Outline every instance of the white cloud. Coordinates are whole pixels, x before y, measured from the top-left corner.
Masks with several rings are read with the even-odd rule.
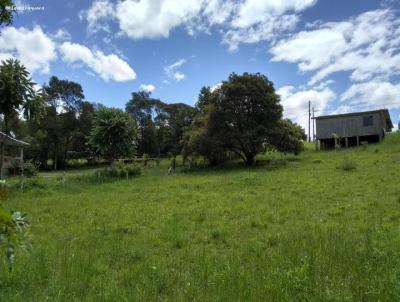
[[[186,77],[186,75],[180,71],[178,69],[187,62],[186,61],[185,59],[181,59],[176,62],[170,65],[165,67],[164,70],[168,78],[169,78],[178,82],[185,79]]]
[[[228,45],[230,50],[236,50],[241,43],[253,43],[263,40],[268,40],[280,33],[293,28],[298,20],[298,14],[305,9],[314,5],[318,0],[287,0],[283,1],[271,0],[187,0],[183,1],[169,0],[122,0],[115,4],[108,0],[96,0],[88,10],[81,13],[81,17],[87,20],[89,31],[94,32],[100,29],[109,30],[109,21],[116,21],[122,33],[133,39],[153,38],[165,38],[169,36],[171,31],[179,27],[185,27],[188,33],[193,35],[196,31],[207,31],[213,26],[218,27],[222,33],[224,43]]]
[[[389,82],[384,82],[372,81],[370,82],[360,83],[354,84],[343,93],[340,98],[342,102],[353,106],[354,107],[360,106],[369,109],[379,109],[384,108],[393,109],[400,108],[400,83],[396,84],[393,84]]]
[[[281,103],[284,109],[284,116],[299,124],[308,131],[308,103],[310,100],[312,105],[318,111],[318,115],[322,114],[326,109],[329,103],[333,101],[336,97],[336,95],[330,88],[326,87],[320,90],[316,89],[311,89],[307,90],[297,89],[292,86],[284,86],[277,90],[276,93],[281,96]]]
[[[80,19],[86,19],[88,23],[88,30],[91,34],[101,30],[109,31],[109,28],[105,20],[115,17],[115,5],[111,1],[107,0],[97,0],[93,2],[91,7],[86,11],[82,11],[79,15]]]
[[[106,81],[113,80],[119,82],[123,82],[135,79],[136,75],[135,71],[130,67],[128,63],[114,54],[106,55],[101,50],[91,50],[84,45],[67,42],[65,42],[60,46],[60,50],[63,56],[63,60],[69,63],[83,63],[89,67],[93,71]]]
[[[69,32],[64,28],[61,28],[57,30],[52,36],[53,39],[60,42],[65,41],[69,41],[71,40],[71,36]]]
[[[295,0],[277,1],[268,1],[252,0],[248,0],[241,3],[238,7],[238,12],[236,17],[232,23],[233,27],[240,28],[247,28],[254,25],[258,23],[262,23],[269,19],[271,15],[276,16],[284,15],[288,11],[300,11],[304,9],[309,6],[313,5],[317,1],[313,0],[299,1]]]
[[[20,60],[32,74],[37,71],[44,74],[48,74],[50,71],[50,63],[57,59],[56,46],[52,39],[43,32],[40,26],[36,26],[31,30],[24,27],[17,28],[13,27],[8,27],[2,30],[0,37],[0,59],[13,58]]]
[[[222,82],[220,82],[216,84],[210,88],[210,91],[213,92],[218,89],[222,87]]]
[[[171,30],[187,22],[196,17],[202,7],[202,1],[194,0],[177,1],[175,0],[152,1],[148,0],[137,1],[131,0],[126,0],[117,4],[116,9],[116,13],[121,31],[129,37],[134,39],[149,38],[165,38],[169,36]]]
[[[272,61],[284,61],[298,64],[299,70],[303,72],[315,71],[309,84],[313,85],[336,72],[347,71],[351,72],[350,79],[355,82],[369,80],[375,77],[386,78],[400,73],[400,56],[399,52],[400,46],[400,21],[390,9],[366,12],[346,21],[317,24],[315,29],[298,33],[287,39],[280,40],[270,51],[273,56]]]
[[[258,23],[249,27],[244,27],[232,28],[226,31],[223,36],[223,43],[228,45],[230,51],[236,51],[241,43],[250,44],[259,42],[265,40],[271,40],[277,35],[294,28],[298,22],[298,16],[293,14],[292,15],[272,16],[261,23]]]
[[[151,84],[141,84],[139,87],[140,90],[143,91],[151,93],[155,91],[155,86]]]

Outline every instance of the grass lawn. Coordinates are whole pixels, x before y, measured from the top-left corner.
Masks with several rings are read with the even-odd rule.
[[[43,175],[36,187],[29,184],[24,193],[14,189],[6,203],[6,208],[21,210],[30,217],[33,245],[29,252],[20,251],[11,272],[8,271],[4,257],[0,258],[0,301],[379,301],[400,301],[400,135],[393,134],[388,136],[383,144],[338,151],[321,152],[309,149],[297,158],[291,156],[285,161],[274,160],[268,164],[249,169],[239,166],[232,166],[225,169],[207,169],[189,173],[180,172],[168,177],[166,163],[157,168],[146,168],[139,178],[98,183],[86,179],[89,172],[68,174],[65,183],[58,183],[56,174]],[[349,172],[341,168],[346,159],[357,167]]]

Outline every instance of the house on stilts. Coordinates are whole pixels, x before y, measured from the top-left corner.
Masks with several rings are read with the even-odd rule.
[[[382,109],[370,111],[321,116],[315,118],[316,122],[316,139],[318,142],[321,149],[330,149],[339,145],[343,147],[356,146],[363,142],[373,143],[382,141],[386,133],[392,131],[393,126],[388,109]]]

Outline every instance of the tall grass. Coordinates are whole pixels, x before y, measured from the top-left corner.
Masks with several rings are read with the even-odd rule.
[[[270,169],[267,164],[251,169],[241,167],[228,169],[200,170],[195,173],[176,173],[167,177],[168,163],[161,163],[160,167],[144,168],[141,177],[101,182],[79,181],[79,176],[67,176],[63,185],[54,177],[41,178],[46,186],[12,193],[6,206],[10,209],[18,209],[28,214],[31,220],[33,243],[32,251],[18,256],[12,272],[1,269],[5,264],[0,262],[0,301],[298,301],[397,301],[400,296],[400,235],[398,227],[400,222],[400,190],[398,184],[400,172],[400,138],[394,135],[388,137],[384,143],[373,148],[322,152],[309,149],[296,160],[288,160],[277,168]],[[346,156],[357,162],[357,168],[349,174],[338,168]]]

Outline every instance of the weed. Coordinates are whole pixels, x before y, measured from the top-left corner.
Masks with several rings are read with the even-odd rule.
[[[340,170],[341,169],[345,171],[351,171],[356,170],[357,166],[357,164],[354,160],[347,157],[345,157],[342,162],[340,166]]]

